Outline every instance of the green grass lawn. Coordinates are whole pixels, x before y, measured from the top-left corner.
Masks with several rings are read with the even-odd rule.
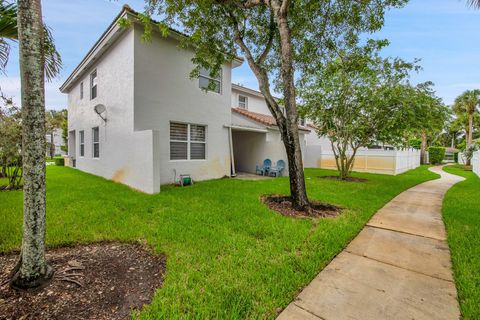
[[[353,174],[370,180],[365,183],[346,182],[318,179],[318,175],[333,175],[333,171],[316,169],[306,170],[307,187],[310,198],[338,205],[346,209],[339,218],[318,220],[287,218],[269,210],[258,200],[262,194],[286,194],[288,190],[288,177],[273,180],[245,181],[225,179],[200,182],[191,187],[163,187],[160,194],[148,195],[133,191],[127,187],[70,168],[49,166],[47,170],[47,242],[49,246],[105,240],[118,240],[122,241],[141,240],[149,244],[156,253],[164,252],[167,257],[167,271],[163,287],[157,292],[152,303],[143,310],[141,318],[149,319],[172,318],[213,318],[226,319],[249,318],[274,318],[319,271],[357,234],[372,215],[387,202],[402,191],[417,184],[438,177],[425,166],[398,176],[366,174]],[[0,192],[0,253],[18,249],[21,243],[22,192]]]
[[[447,172],[465,177],[466,180],[457,184],[450,189],[447,193],[443,203],[443,218],[446,225],[448,241],[452,256],[453,268],[459,299],[463,319],[468,319],[475,320],[480,319],[480,179],[471,171],[464,171],[462,167],[456,166],[457,167],[450,166],[443,169]]]

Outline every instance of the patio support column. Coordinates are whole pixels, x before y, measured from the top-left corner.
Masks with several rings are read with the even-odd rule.
[[[236,176],[235,167],[234,152],[233,147],[232,128],[230,127],[228,127],[229,140],[230,154],[231,176],[232,177]]]

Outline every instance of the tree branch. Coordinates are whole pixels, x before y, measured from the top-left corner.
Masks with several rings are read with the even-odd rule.
[[[238,21],[231,11],[227,11],[227,13],[232,22],[234,26],[234,40],[236,44],[240,47],[244,54],[250,67],[254,73],[258,80],[260,85],[260,90],[264,95],[267,105],[272,114],[275,118],[279,127],[284,125],[285,118],[278,105],[275,99],[272,95],[270,91],[267,73],[255,60],[250,50],[244,41],[239,27]]]
[[[274,14],[271,12],[270,16],[269,35],[268,41],[263,52],[262,53],[258,58],[256,63],[259,65],[263,64],[271,49],[273,44],[273,40],[275,35],[275,27]]]

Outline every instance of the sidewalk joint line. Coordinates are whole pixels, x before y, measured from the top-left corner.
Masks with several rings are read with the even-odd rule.
[[[430,275],[419,271],[404,267],[387,262],[364,255],[358,254],[354,252],[348,251],[350,250],[345,249],[346,252],[353,255],[364,258],[374,261],[391,266],[408,271],[418,274],[433,278],[435,279],[453,283],[453,281],[442,278],[435,276]]]
[[[370,228],[376,228],[389,231],[396,232],[408,235],[424,238],[431,239],[439,241],[443,241],[445,242],[447,240],[441,239],[440,239],[428,236],[421,235],[399,230],[397,230],[385,227],[382,227],[374,225],[370,225],[369,222],[364,226],[372,227]]]
[[[295,302],[294,300],[293,305],[301,309],[317,318],[321,320],[326,320],[326,319],[320,316],[301,306],[296,304],[296,300]]]

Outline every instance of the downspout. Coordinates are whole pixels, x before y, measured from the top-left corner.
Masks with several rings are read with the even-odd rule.
[[[234,154],[233,147],[232,128],[230,127],[228,127],[229,140],[230,156],[231,173],[230,177],[235,177],[236,175],[235,167]]]

